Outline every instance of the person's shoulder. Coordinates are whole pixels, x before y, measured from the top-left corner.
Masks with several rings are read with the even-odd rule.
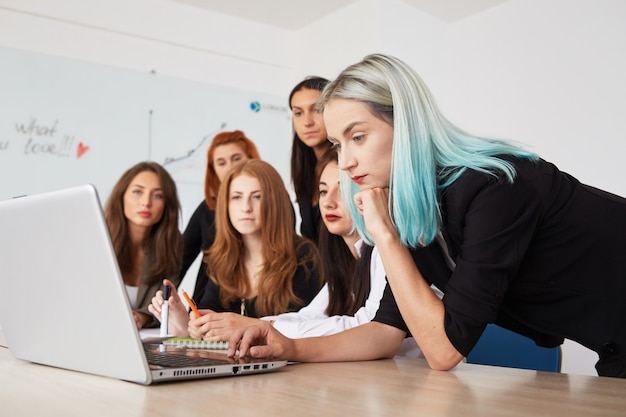
[[[198,220],[204,221],[208,220],[213,221],[215,214],[214,210],[210,209],[204,200],[202,200],[197,207],[191,217],[196,221],[200,221]]]
[[[456,199],[462,196],[473,195],[477,194],[486,187],[505,179],[499,174],[494,175],[490,173],[467,168],[466,167],[455,180],[455,181],[442,191],[442,198],[447,199],[453,197]]]
[[[442,202],[449,210],[455,207],[463,207],[479,195],[485,197],[493,193],[496,189],[509,186],[511,184],[506,174],[501,171],[482,171],[474,169],[466,168],[456,179],[453,183],[441,191],[441,196]],[[516,179],[518,171],[527,171],[526,164],[519,158],[512,156],[499,156],[497,157],[509,163],[516,172]]]
[[[210,212],[214,212],[208,206],[205,200],[202,200],[199,204],[196,209],[197,212],[205,213]]]
[[[450,186],[449,188],[465,190],[484,187],[483,186],[507,183],[511,182],[504,171],[492,169],[488,171],[483,171],[475,169],[466,168]],[[514,180],[530,176],[540,175],[548,172],[559,171],[554,165],[539,158],[536,159],[517,157],[513,155],[496,155],[495,157],[508,163],[513,169],[515,173]]]
[[[192,214],[192,219],[193,217],[197,217],[200,215],[202,215],[205,210],[208,210],[208,206],[207,206],[205,201],[203,199],[194,210],[194,211]]]

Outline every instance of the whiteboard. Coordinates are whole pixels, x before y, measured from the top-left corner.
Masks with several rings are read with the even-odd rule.
[[[87,183],[95,185],[104,204],[114,184],[125,170],[141,160],[151,160],[161,163],[176,181],[183,210],[182,228],[203,197],[203,186],[207,150],[214,135],[223,130],[241,130],[256,143],[262,158],[274,166],[289,186],[289,158],[291,142],[291,119],[286,95],[270,95],[219,86],[217,79],[215,85],[170,77],[151,72],[146,73],[6,48],[0,48],[0,200]]]

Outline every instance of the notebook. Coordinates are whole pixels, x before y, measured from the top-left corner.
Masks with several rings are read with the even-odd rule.
[[[0,201],[0,323],[12,355],[17,358],[39,364],[120,379],[146,385],[161,381],[241,375],[271,371],[286,365],[286,361],[261,361],[227,358],[226,353],[142,342],[136,327],[114,252],[96,189],[91,184],[66,189]]]
[[[194,339],[190,337],[171,337],[162,341],[162,345],[171,346],[184,347],[196,349],[206,349],[223,350],[227,350],[230,344],[226,341],[214,341],[200,340]]]

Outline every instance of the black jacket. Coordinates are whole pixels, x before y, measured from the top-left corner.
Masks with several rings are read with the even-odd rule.
[[[487,323],[495,323],[530,337],[542,346],[556,346],[565,338],[571,339],[599,353],[601,357],[626,362],[626,199],[585,185],[548,162],[508,158],[518,172],[512,185],[504,178],[468,170],[441,194],[443,233],[449,254],[457,265],[452,273],[424,273],[426,279],[444,291],[445,329],[451,342],[460,353],[467,355],[476,343]],[[426,251],[418,250],[413,257],[419,259]],[[393,325],[388,318],[383,321]]]

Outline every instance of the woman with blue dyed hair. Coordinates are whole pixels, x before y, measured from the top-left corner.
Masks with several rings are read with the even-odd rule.
[[[391,356],[399,338],[408,333],[415,338],[432,369],[449,370],[470,353],[488,323],[494,323],[529,337],[541,346],[557,346],[567,337],[599,353],[597,373],[605,376],[626,377],[626,199],[583,184],[534,154],[508,142],[478,137],[467,133],[450,123],[438,110],[428,90],[417,74],[402,61],[386,55],[372,55],[346,69],[325,89],[320,101],[330,142],[339,150],[339,168],[343,171],[342,186],[359,233],[367,241],[376,245],[382,258],[390,287],[373,322],[326,338],[290,340],[262,325],[241,331],[240,353],[256,356],[272,356],[299,361],[360,360]],[[446,293],[440,301],[429,288],[432,283]],[[448,268],[440,264],[445,258]]]

